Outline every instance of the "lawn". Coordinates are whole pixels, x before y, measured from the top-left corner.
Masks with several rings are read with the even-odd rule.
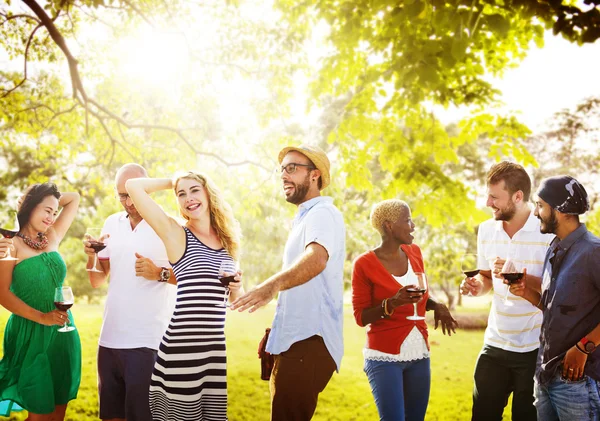
[[[229,313],[227,323],[229,410],[229,420],[234,421],[257,421],[269,419],[269,397],[268,382],[260,380],[260,362],[257,358],[256,348],[265,328],[270,325],[274,307],[270,306],[253,314]],[[443,336],[440,331],[431,331],[430,338],[432,357],[432,381],[431,396],[426,419],[434,421],[466,420],[470,418],[472,375],[474,364],[482,343],[483,331],[460,331],[451,337]],[[362,348],[364,343],[364,330],[354,324],[350,306],[345,309],[345,352],[341,372],[335,375],[321,396],[314,421],[378,420],[377,413],[366,377],[363,372]],[[102,317],[102,307],[95,305],[80,305],[73,308],[83,347],[83,366],[82,381],[78,398],[69,405],[66,419],[76,421],[97,420],[97,398],[95,361],[98,336]],[[8,314],[3,308],[0,312],[0,327],[2,336]],[[25,411],[15,414],[9,420],[25,420]],[[509,419],[509,407],[505,412],[505,419]]]

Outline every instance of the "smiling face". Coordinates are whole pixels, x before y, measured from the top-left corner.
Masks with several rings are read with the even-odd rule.
[[[210,207],[208,193],[202,182],[194,178],[181,178],[177,183],[175,190],[182,216],[186,219],[199,219],[205,215],[206,215]]]
[[[415,225],[412,219],[410,208],[404,206],[397,220],[393,222],[389,220],[385,222],[387,234],[392,238],[402,244],[411,245],[414,239],[413,233],[415,229]]]
[[[58,211],[58,204],[59,202],[57,198],[53,196],[46,196],[34,209],[31,214],[27,225],[34,231],[44,233],[54,224]]]
[[[559,223],[556,215],[556,211],[547,203],[542,199],[536,196],[535,201],[536,207],[535,205],[534,215],[541,221],[540,228],[540,232],[546,234],[546,233],[555,234],[558,228]]]
[[[283,189],[285,196],[287,202],[298,205],[306,201],[314,195],[318,195],[318,188],[317,179],[320,174],[313,166],[310,160],[304,155],[295,151],[290,151],[284,158],[281,163],[281,168],[288,168],[289,164],[298,164],[291,174],[286,170],[281,170],[281,176]]]
[[[522,196],[522,192],[519,191],[511,195],[509,191],[506,188],[505,182],[503,180],[498,183],[488,185],[488,196],[486,205],[493,210],[493,216],[495,220],[506,221],[510,221],[514,216],[516,212],[516,205],[515,201],[520,199],[518,198]]]

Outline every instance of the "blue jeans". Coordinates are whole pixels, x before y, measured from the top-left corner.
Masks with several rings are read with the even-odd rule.
[[[536,408],[538,416],[538,420],[549,421],[600,421],[600,382],[586,376],[581,381],[571,381],[563,379],[559,372],[548,385],[541,385],[535,380],[534,391],[535,399],[534,404]]]
[[[370,360],[366,360],[364,369],[369,381],[381,421],[424,421],[430,393],[430,360],[427,358],[408,362],[390,362]]]

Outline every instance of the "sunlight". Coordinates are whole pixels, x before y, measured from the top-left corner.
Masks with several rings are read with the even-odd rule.
[[[131,36],[121,39],[115,47],[119,59],[118,66],[125,77],[152,87],[168,87],[179,83],[187,72],[189,65],[189,51],[183,34],[179,33],[157,31],[147,27],[140,28],[139,32]]]

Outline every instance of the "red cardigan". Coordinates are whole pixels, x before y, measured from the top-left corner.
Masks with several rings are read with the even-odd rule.
[[[368,251],[357,258],[354,263],[352,281],[352,301],[355,320],[359,326],[364,326],[362,319],[363,310],[377,306],[386,298],[392,297],[401,287],[379,260],[373,251]],[[415,325],[421,331],[429,349],[427,326],[424,320],[414,321],[407,320],[406,317],[412,315],[414,311],[413,305],[404,305],[396,308],[391,317],[386,319],[380,319],[367,326],[367,348],[390,354],[399,354],[401,345]],[[423,260],[420,248],[414,245],[402,245],[401,249],[406,253],[414,272],[424,272]],[[417,303],[418,314],[424,314],[427,300],[429,296],[428,290],[422,300]]]

